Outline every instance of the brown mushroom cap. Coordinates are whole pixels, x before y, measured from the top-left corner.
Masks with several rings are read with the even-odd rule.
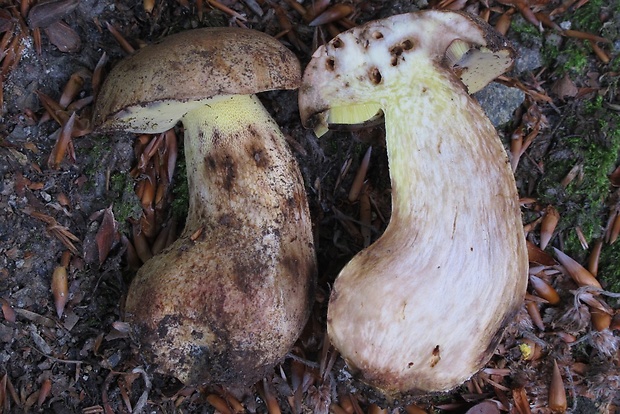
[[[271,36],[254,30],[230,28],[203,28],[184,32],[169,36],[157,43],[142,49],[116,65],[104,82],[94,110],[93,125],[101,131],[123,130],[144,133],[159,133],[173,127],[185,113],[201,105],[201,101],[220,95],[242,94],[247,95],[270,90],[298,88],[300,81],[300,65],[294,54]]]

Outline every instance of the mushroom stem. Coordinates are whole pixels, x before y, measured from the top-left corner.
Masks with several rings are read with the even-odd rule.
[[[328,331],[331,341],[340,351],[354,371],[359,370],[363,380],[389,393],[414,389],[425,392],[447,390],[460,384],[484,365],[498,341],[506,321],[512,318],[522,301],[527,279],[514,276],[527,274],[525,245],[515,184],[507,157],[492,125],[480,107],[462,87],[454,87],[459,80],[449,72],[421,73],[403,93],[393,89],[379,101],[385,117],[386,139],[392,186],[392,218],[382,237],[351,260],[341,272],[335,283],[328,310]],[[416,286],[405,295],[399,293],[404,286]]]
[[[132,283],[126,302],[127,320],[136,327],[145,351],[163,372],[174,375],[186,385],[204,382],[249,384],[258,379],[291,348],[307,318],[309,306],[298,306],[309,302],[315,267],[310,220],[301,176],[283,135],[255,95],[243,96],[224,96],[208,100],[205,105],[186,114],[182,120],[185,127],[185,149],[189,189],[189,212],[183,234],[172,246],[145,263]],[[270,321],[270,326],[252,327],[257,320]]]
[[[278,208],[303,196],[298,192],[304,190],[297,185],[301,179],[292,167],[297,164],[290,153],[284,137],[277,125],[255,95],[228,95],[207,100],[204,105],[187,113],[182,119],[185,136],[185,151],[190,199],[187,224],[183,234],[188,236],[198,230],[197,225],[204,226],[207,232],[210,226],[217,227],[222,225],[237,226],[241,229],[259,228],[275,221],[282,222],[282,212]],[[294,177],[299,180],[291,179],[283,183],[281,177]],[[245,222],[228,223],[234,217]],[[304,203],[295,203],[298,210],[303,209]],[[253,162],[242,163],[237,160],[249,160]],[[297,211],[296,216],[302,217],[301,211]]]

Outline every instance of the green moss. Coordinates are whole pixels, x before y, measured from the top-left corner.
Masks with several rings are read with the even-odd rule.
[[[586,114],[593,114],[597,112],[598,111],[603,109],[603,97],[599,95],[597,95],[594,99],[585,102],[585,106],[584,106]]]
[[[557,36],[550,36],[545,37],[544,45],[541,51],[543,59],[545,63],[545,66],[553,67],[555,62],[560,55],[561,51],[560,47],[557,41]]]
[[[580,42],[570,38],[567,45],[558,58],[559,68],[561,73],[567,73],[582,74],[588,65],[590,60],[590,57],[592,52],[590,47]]]
[[[541,32],[535,26],[528,22],[519,15],[516,15],[511,22],[510,29],[514,34],[518,35],[521,42],[530,43],[539,43],[541,38]]]
[[[602,23],[600,19],[600,12],[602,7],[606,5],[607,0],[591,0],[583,6],[573,11],[570,15],[570,20],[572,23],[573,29],[587,32],[598,35],[602,27]]]
[[[110,178],[110,190],[115,196],[115,200],[113,207],[114,216],[119,224],[121,232],[128,233],[130,232],[128,225],[127,219],[131,217],[135,218],[140,217],[142,211],[139,200],[134,191],[135,184],[135,180],[126,173],[116,172]]]
[[[603,282],[606,289],[616,292],[620,292],[620,242],[617,242],[612,245],[604,245],[601,254],[599,265],[599,272],[598,276]]]
[[[544,203],[553,204],[559,211],[562,217],[559,229],[563,236],[564,246],[567,253],[579,260],[585,260],[587,253],[582,248],[574,228],[579,226],[590,243],[603,235],[603,227],[607,219],[608,209],[606,203],[610,189],[608,176],[616,165],[620,148],[620,116],[603,108],[599,97],[590,102],[576,105],[573,115],[566,117],[563,126],[557,133],[557,142],[550,150],[545,163],[545,175],[538,185],[539,198]],[[565,189],[559,184],[575,165],[580,167],[580,173]],[[620,280],[620,269],[616,269],[618,280]],[[617,267],[609,262],[610,267]]]
[[[84,164],[84,175],[90,178],[84,183],[84,189],[86,192],[90,192],[94,191],[94,187],[97,181],[93,178],[98,176],[101,172],[102,167],[101,160],[106,159],[109,155],[110,151],[109,137],[105,136],[93,141],[88,142],[93,144],[91,146],[80,149],[87,155],[87,163]]]

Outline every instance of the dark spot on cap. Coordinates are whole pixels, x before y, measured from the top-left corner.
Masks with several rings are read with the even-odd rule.
[[[391,47],[389,51],[391,55],[397,57],[401,56],[404,50],[402,46],[401,45],[397,45],[392,47]]]
[[[236,176],[236,166],[231,156],[226,155],[223,161],[224,172],[223,185],[225,190],[231,192]]]
[[[204,336],[205,335],[201,332],[194,330],[192,330],[191,335],[194,339],[202,339]]]
[[[339,38],[335,38],[332,42],[332,47],[337,48],[335,49],[341,48],[344,46],[344,42]]]
[[[379,40],[377,39],[381,39],[383,38],[383,34],[380,31],[376,31],[372,33],[372,36],[373,38]]]
[[[230,226],[233,220],[232,221],[233,217],[230,215],[232,214],[223,214],[219,217],[218,222],[219,224],[223,226]]]
[[[369,77],[372,83],[376,85],[381,83],[382,79],[382,76],[378,68],[375,67],[370,70]]]
[[[256,166],[263,169],[269,166],[268,158],[266,153],[265,152],[262,148],[256,148],[252,150],[252,157],[254,160],[256,164]]]
[[[335,68],[335,59],[333,58],[327,58],[326,61],[326,69],[329,71],[333,71]]]
[[[216,169],[216,162],[212,155],[207,155],[205,158],[205,164],[208,170],[212,172],[213,171]]]

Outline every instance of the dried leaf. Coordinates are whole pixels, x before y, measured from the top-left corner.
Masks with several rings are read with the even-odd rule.
[[[218,1],[214,0],[207,0],[208,4],[217,9],[229,15],[234,18],[243,22],[247,21],[247,19],[234,10],[231,9]]]
[[[387,409],[383,409],[379,407],[379,406],[375,404],[371,404],[368,409],[367,412],[369,414],[387,414]]]
[[[554,358],[553,364],[553,368],[551,381],[549,387],[548,402],[548,406],[553,413],[564,413],[567,408],[567,402],[566,393],[563,382],[560,372],[559,368],[555,359]]]
[[[1,65],[0,77],[4,81],[8,75],[17,65],[19,63],[24,46],[25,42],[21,42],[25,37],[16,34],[11,42],[8,47],[5,55]]]
[[[107,55],[104,51],[102,55],[95,67],[91,81],[91,85],[93,90],[93,93],[95,97],[98,95],[99,89],[103,80],[103,70],[108,59]]]
[[[80,0],[52,0],[54,1],[40,2],[31,8],[28,14],[28,24],[31,29],[40,27],[43,28],[47,27],[58,21],[71,12],[79,5]]]
[[[228,405],[224,399],[215,394],[211,394],[206,397],[208,403],[212,405],[215,409],[223,414],[233,414]]]
[[[11,306],[9,302],[3,298],[0,298],[0,304],[1,302],[3,316],[6,321],[11,323],[15,323],[16,321],[16,315],[15,311]]]
[[[155,0],[143,0],[143,5],[144,11],[148,14],[152,13],[153,10],[155,5]],[[198,2],[201,3],[201,1]]]
[[[553,206],[549,205],[545,210],[545,214],[541,223],[540,240],[540,247],[543,251],[545,249],[552,237],[560,218],[560,216],[558,212]]]
[[[312,20],[321,13],[329,7],[331,0],[316,0],[311,2],[307,10],[304,15],[304,19],[308,22]]]
[[[357,200],[362,189],[365,180],[369,165],[370,159],[372,152],[372,146],[369,146],[363,158],[357,171],[350,189],[348,196],[349,201],[353,202]]]
[[[513,173],[516,171],[520,158],[523,153],[523,142],[524,136],[523,125],[519,125],[513,132],[511,136],[510,145],[510,160]]]
[[[546,266],[552,266],[556,264],[556,261],[552,258],[553,257],[529,241],[526,241],[527,248],[528,254],[528,258],[530,262],[535,263]]]
[[[606,312],[604,312],[599,309],[594,308],[590,308],[590,312],[591,320],[593,326],[596,330],[600,332],[610,328],[612,320],[612,315]]]
[[[405,407],[405,412],[408,414],[427,414],[427,411],[423,409],[416,405],[414,405],[413,404]]]
[[[77,96],[82,89],[84,84],[84,79],[86,75],[82,70],[77,72],[73,73],[64,88],[61,96],[59,100],[59,105],[65,109]]]
[[[37,402],[38,407],[42,407],[43,404],[48,397],[51,391],[52,382],[51,379],[47,378],[43,382],[40,387],[38,395]]]
[[[614,244],[618,238],[620,234],[620,213],[618,213],[615,218],[613,222],[613,224],[610,231],[609,232],[609,238],[608,242],[611,244]]]
[[[611,330],[620,330],[620,313],[616,313],[613,317],[609,328]]]
[[[47,231],[51,233],[51,235],[57,238],[74,254],[78,254],[77,250],[72,242],[76,242],[80,240],[65,227],[57,223],[57,221],[52,217],[46,214],[38,212],[29,207],[25,207],[23,212],[48,224]]]
[[[556,81],[553,85],[551,90],[557,97],[563,100],[568,97],[568,98],[572,98],[576,96],[578,92],[578,89],[574,83],[570,78],[568,74],[565,74],[562,78]]]
[[[554,30],[561,31],[562,29],[558,24],[553,21],[549,15],[545,12],[538,12],[536,13],[535,14],[536,18],[545,26]]]
[[[74,112],[61,129],[57,139],[54,147],[48,159],[48,168],[56,170],[60,167],[60,164],[67,153],[69,145],[71,142],[72,134],[75,122],[76,114]]]
[[[64,266],[57,266],[54,271],[52,277],[52,281],[51,286],[54,299],[55,306],[58,318],[61,318],[64,311],[65,306],[68,300],[68,282],[67,271]]]
[[[5,9],[0,9],[0,33],[8,32],[12,32],[12,30],[14,26],[14,22],[12,17],[10,13]]]
[[[42,92],[37,90],[35,91],[41,103],[49,115],[60,125],[64,125],[68,120],[70,116],[56,101],[47,95]],[[40,122],[44,122],[44,118],[42,117]]]
[[[20,316],[45,327],[52,328],[56,327],[56,323],[53,320],[33,312],[25,309],[15,308],[15,313]]]
[[[542,31],[542,26],[540,22],[536,17],[529,4],[526,0],[498,0],[499,3],[516,7],[519,11],[523,17],[523,18]]]
[[[81,40],[78,34],[68,25],[62,21],[58,21],[48,26],[44,30],[50,41],[54,45],[62,52],[67,53],[74,53],[79,51],[81,47]]]
[[[601,238],[595,242],[589,257],[588,260],[588,269],[593,276],[596,276],[598,272],[598,266],[603,244],[603,240]]]
[[[338,3],[323,12],[313,19],[312,21],[307,24],[310,26],[317,26],[337,21],[349,15],[354,11],[353,7],[349,4],[342,3]]]
[[[535,326],[542,331],[544,331],[545,327],[540,311],[536,302],[531,301],[527,301],[525,305],[527,311]]]
[[[112,247],[118,240],[118,232],[117,230],[118,226],[113,214],[112,205],[111,207],[106,208],[103,215],[103,219],[95,237],[98,250],[99,264],[101,265],[106,259]]]
[[[602,287],[596,278],[586,269],[573,259],[564,253],[559,250],[554,248],[555,253],[560,263],[566,270],[573,280],[580,286],[591,286],[602,289]]]
[[[513,389],[512,394],[515,406],[516,412],[519,414],[531,414],[531,411],[527,395],[525,389],[522,387]]]
[[[133,231],[133,244],[135,248],[136,253],[140,260],[144,263],[150,259],[153,255],[151,249],[147,240],[145,236],[140,227],[139,222],[135,222],[132,227]]]
[[[618,166],[611,174],[609,177],[609,179],[611,183],[614,187],[620,187],[620,166]]]
[[[562,33],[563,35],[574,38],[588,40],[595,42],[612,43],[609,39],[598,36],[585,32],[578,31],[574,30],[564,30]]]
[[[540,297],[548,301],[552,305],[558,304],[560,302],[560,298],[556,290],[544,280],[535,275],[530,275],[530,283],[532,287]]]
[[[576,178],[582,174],[583,174],[583,164],[581,163],[576,163],[571,169],[563,179],[561,180],[560,184],[563,188],[567,188],[570,183]]]

